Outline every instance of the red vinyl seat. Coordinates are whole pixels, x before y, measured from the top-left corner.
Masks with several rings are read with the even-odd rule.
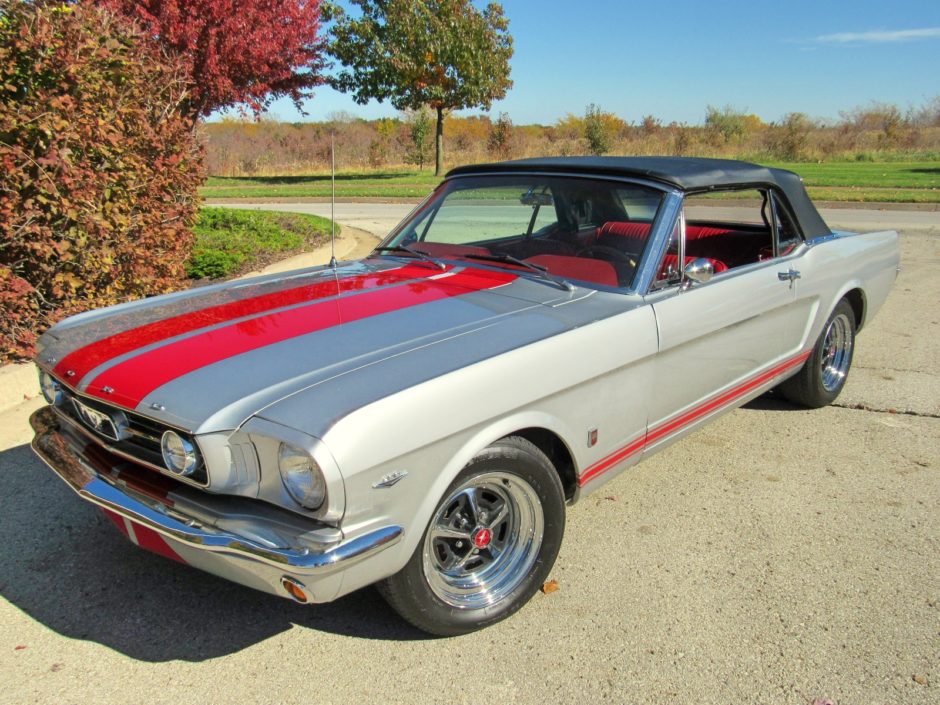
[[[603,238],[614,237],[635,240],[645,240],[648,236],[651,228],[650,224],[641,222],[634,222],[608,221],[601,225],[596,232],[595,242],[599,244],[604,244],[599,242]]]
[[[689,226],[686,231],[687,235],[686,254],[697,257],[710,258],[723,262],[729,267],[736,267],[762,260],[761,250],[766,247],[772,248],[769,232],[765,234],[755,231],[735,230],[705,226]]]
[[[735,232],[731,229],[706,226],[687,225],[686,230],[686,237],[687,241],[696,240],[701,238],[718,237]]]
[[[526,258],[526,262],[545,267],[549,273],[560,277],[592,282],[604,286],[618,287],[617,273],[613,265],[609,262],[591,258],[544,254]]]

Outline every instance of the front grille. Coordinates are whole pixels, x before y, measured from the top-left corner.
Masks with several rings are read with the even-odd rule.
[[[89,437],[116,454],[129,458],[174,478],[201,486],[207,486],[208,480],[205,465],[200,455],[196,470],[190,476],[182,477],[168,471],[164,463],[161,448],[161,438],[167,430],[181,431],[131,411],[125,410],[98,400],[75,394],[63,386],[64,401],[54,407],[56,411],[66,417]],[[98,426],[94,423],[95,411],[111,420]],[[92,413],[82,413],[81,406]]]

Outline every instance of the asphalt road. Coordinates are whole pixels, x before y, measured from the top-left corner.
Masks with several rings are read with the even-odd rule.
[[[855,366],[837,406],[807,412],[766,396],[736,410],[621,476],[569,511],[566,538],[553,574],[561,589],[535,599],[514,618],[476,634],[454,639],[429,639],[400,622],[371,589],[330,604],[306,608],[242,588],[136,549],[33,458],[24,419],[35,400],[0,416],[0,684],[0,703],[487,703],[810,703],[826,698],[840,705],[886,703],[935,705],[940,698],[940,214],[912,224],[909,214],[846,213],[866,229],[901,228],[903,270],[885,308],[858,337]],[[394,216],[371,205],[337,213],[340,220],[373,232]]]

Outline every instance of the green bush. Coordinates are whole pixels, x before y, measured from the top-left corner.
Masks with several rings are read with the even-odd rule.
[[[325,242],[330,229],[330,221],[316,216],[290,213],[205,207],[201,210],[194,230],[196,239],[191,258],[187,264],[187,274],[194,279],[207,278],[218,279],[260,267],[270,262]]]
[[[202,180],[201,152],[190,122],[175,112],[188,91],[180,67],[166,58],[140,30],[100,9],[84,4],[0,0],[0,286],[0,363],[31,356],[36,333],[67,314],[178,288],[185,280],[184,264],[189,257],[198,188]]]

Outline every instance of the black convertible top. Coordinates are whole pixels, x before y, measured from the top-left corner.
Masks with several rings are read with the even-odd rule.
[[[696,192],[739,187],[774,187],[782,194],[807,239],[830,234],[831,230],[822,219],[807,193],[800,177],[793,172],[735,160],[682,157],[549,157],[462,166],[451,170],[446,177],[481,173],[534,171],[619,176],[633,176],[661,182],[689,192]]]

